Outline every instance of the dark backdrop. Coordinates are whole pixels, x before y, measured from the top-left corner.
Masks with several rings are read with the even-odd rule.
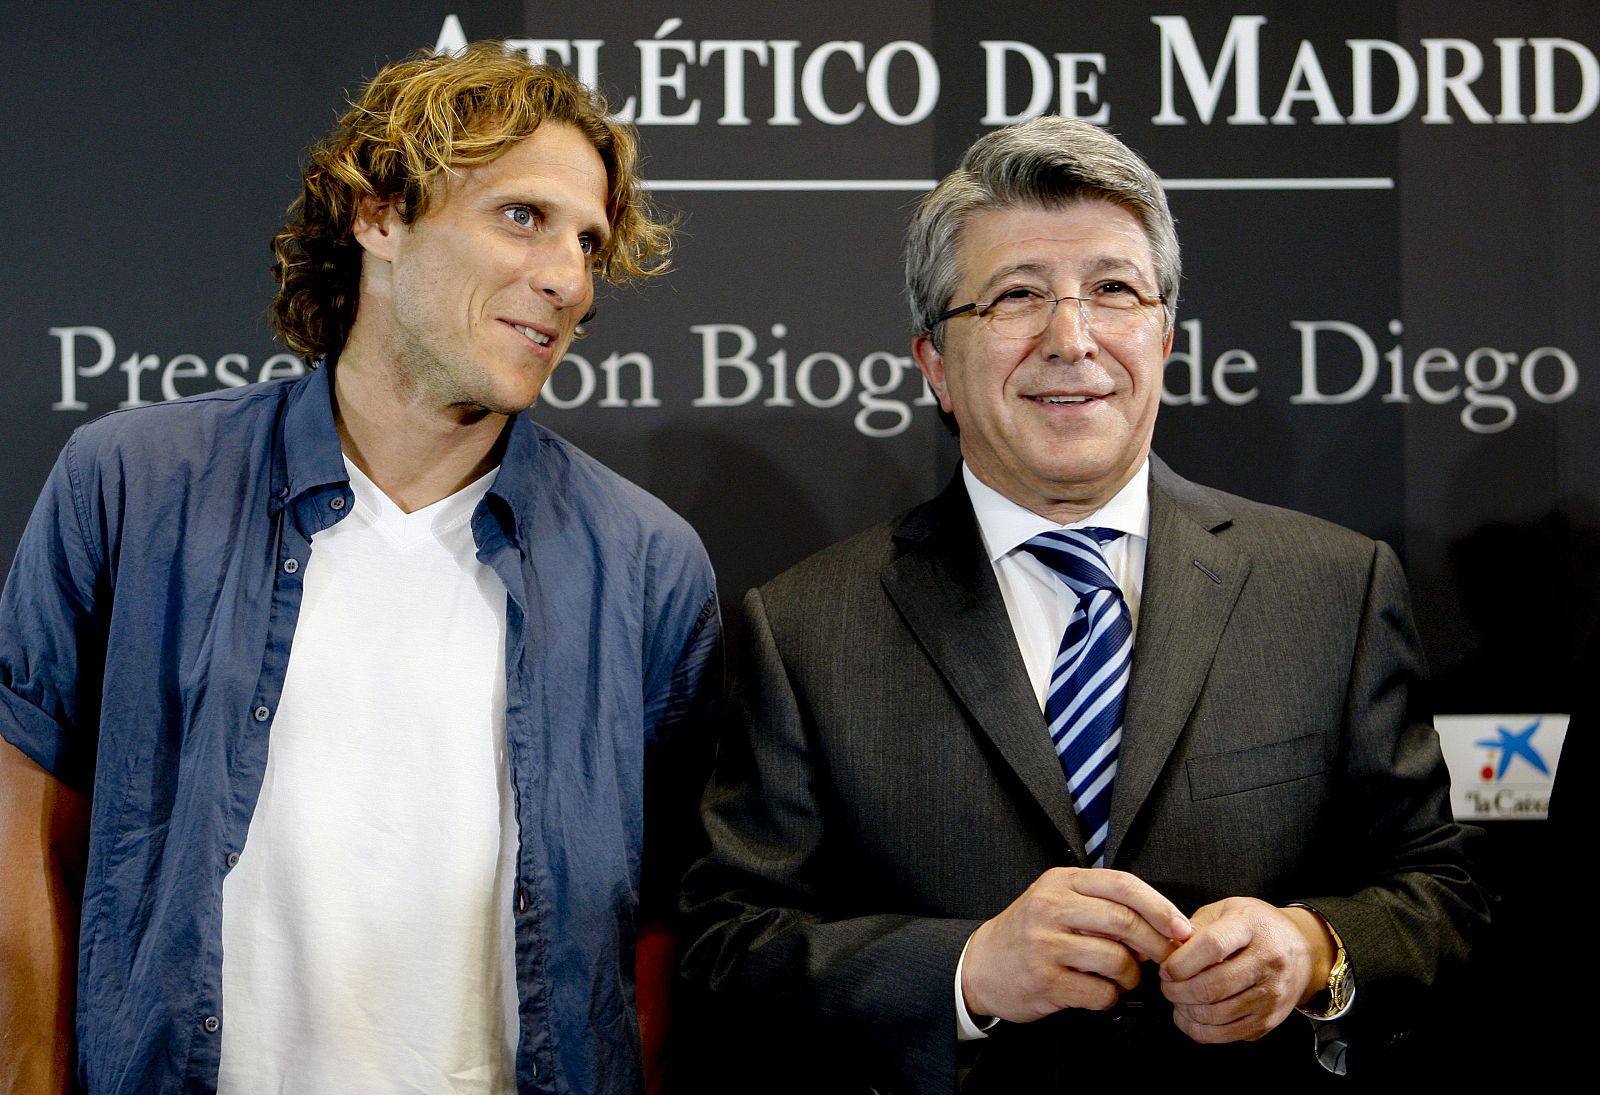
[[[71,429],[115,407],[300,368],[270,337],[267,241],[296,190],[298,157],[366,76],[415,48],[495,36],[545,41],[639,123],[658,200],[683,218],[676,275],[606,298],[594,333],[556,373],[536,415],[686,514],[707,540],[727,601],[815,549],[927,497],[951,474],[957,457],[910,362],[896,251],[909,206],[977,134],[1030,108],[1079,113],[1108,123],[1168,178],[1186,258],[1180,328],[1155,446],[1183,474],[1260,499],[1316,513],[1392,542],[1408,565],[1441,713],[1569,712],[1569,657],[1597,615],[1599,536],[1597,313],[1588,303],[1596,234],[1600,10],[1584,3],[1263,2],[1248,6],[881,1],[871,5],[757,5],[709,0],[563,7],[499,2],[176,5],[161,10],[104,2],[42,6],[0,3],[10,48],[0,75],[12,168],[0,219],[8,364],[0,386],[0,562],[9,558],[53,456]],[[1543,823],[1491,821],[1490,873],[1514,895],[1531,894]]]

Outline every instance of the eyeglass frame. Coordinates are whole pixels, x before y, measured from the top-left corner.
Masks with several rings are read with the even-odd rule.
[[[1040,330],[1031,335],[1003,335],[999,337],[1024,338],[1036,337],[1044,332],[1053,321],[1060,302],[1069,298],[1079,303],[1080,319],[1087,325],[1092,325],[1093,321],[1086,310],[1086,306],[1093,298],[1070,295],[1065,295],[1056,298],[1042,298],[1049,306],[1049,311]],[[949,319],[970,313],[981,319],[989,319],[987,313],[1003,300],[1013,289],[1008,289],[987,304],[976,301],[945,311],[933,320],[934,327]],[[1138,307],[1152,307],[1166,304],[1165,294],[1159,294],[1149,299],[1136,287],[1123,280],[1122,284],[1136,297]]]

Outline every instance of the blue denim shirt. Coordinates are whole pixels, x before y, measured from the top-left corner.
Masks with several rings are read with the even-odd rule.
[[[0,734],[60,779],[92,797],[90,850],[83,904],[77,1019],[79,1081],[94,1093],[214,1091],[221,1043],[222,880],[243,846],[264,773],[268,732],[283,684],[312,536],[350,512],[351,493],[332,416],[330,366],[297,381],[263,384],[111,414],[78,430],[67,443],[36,506],[0,601]],[[515,1067],[522,1092],[616,1092],[641,1087],[633,974],[647,790],[652,804],[693,808],[692,754],[715,673],[719,626],[711,569],[696,534],[663,504],[523,416],[509,425],[500,473],[472,519],[478,554],[507,588],[506,729],[520,835],[515,925],[520,1034]]]

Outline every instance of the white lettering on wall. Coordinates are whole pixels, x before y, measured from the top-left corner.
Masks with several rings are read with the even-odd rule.
[[[1579,390],[1578,359],[1560,346],[1544,345],[1520,352],[1484,345],[1462,352],[1435,345],[1408,357],[1398,338],[1404,329],[1397,319],[1387,325],[1395,344],[1381,351],[1378,340],[1360,325],[1337,319],[1291,321],[1299,342],[1299,384],[1287,403],[1307,407],[1337,407],[1372,400],[1385,404],[1454,406],[1463,429],[1486,436],[1509,430],[1529,406],[1563,404]],[[698,393],[687,399],[690,407],[715,413],[744,407],[756,412],[804,408],[848,415],[852,427],[863,436],[888,439],[909,430],[917,408],[938,405],[909,355],[881,349],[859,354],[814,346],[791,352],[785,323],[768,324],[765,336],[744,323],[716,322],[689,326],[699,360]],[[119,350],[114,334],[100,325],[82,324],[47,327],[55,349],[50,366],[60,383],[51,410],[95,414],[260,382],[302,377],[308,368],[300,356],[285,352],[270,353],[254,366],[248,354],[157,353]],[[1202,320],[1179,322],[1172,350],[1165,362],[1160,400],[1165,407],[1246,406],[1261,399],[1262,366],[1255,352],[1238,347],[1207,351]],[[660,410],[667,405],[657,392],[656,358],[643,350],[612,351],[597,360],[569,351],[538,397],[541,407],[560,412],[590,407],[623,412]]]
[[[859,40],[734,39],[715,33],[690,35],[683,18],[670,17],[626,46],[592,38],[509,38],[505,44],[534,62],[566,65],[587,85],[630,88],[615,117],[642,126],[854,125],[868,120],[906,127],[926,121],[937,107],[942,87],[941,63],[983,66],[983,126],[1010,124],[1048,111],[1109,125],[1113,106],[1106,95],[1107,55],[1102,50],[1052,51],[1019,39],[980,40],[974,54],[936,56],[928,45],[904,39],[877,44]],[[1484,43],[1447,35],[1403,43],[1383,39],[1293,40],[1275,33],[1264,15],[1232,15],[1220,42],[1198,40],[1186,15],[1152,15],[1154,72],[1142,74],[1136,85],[1160,87],[1155,125],[1297,125],[1391,125],[1418,115],[1426,124],[1571,124],[1589,118],[1600,103],[1600,61],[1587,45],[1569,38],[1501,36]],[[470,39],[458,15],[448,14],[434,44],[442,52],[460,52]],[[1329,59],[1348,50],[1350,84],[1337,87],[1327,74],[1344,70]],[[1281,84],[1265,85],[1262,73],[1287,73]],[[1532,111],[1525,102],[1524,76],[1531,76]],[[1375,87],[1387,88],[1392,101],[1375,102]]]
[[[1459,419],[1466,431],[1482,435],[1500,433],[1513,427],[1520,411],[1512,396],[1517,389],[1536,404],[1562,403],[1578,390],[1577,361],[1564,349],[1545,345],[1521,354],[1492,347],[1477,347],[1461,355],[1445,347],[1429,347],[1417,353],[1407,371],[1402,345],[1396,344],[1380,356],[1388,366],[1388,388],[1380,398],[1383,403],[1411,404],[1413,395],[1424,403],[1442,406],[1461,400]],[[1301,386],[1289,401],[1298,405],[1337,405],[1357,402],[1371,395],[1382,372],[1376,339],[1357,325],[1339,320],[1294,321],[1289,325],[1300,334]],[[1397,319],[1388,324],[1390,335],[1400,336],[1404,326]],[[1356,369],[1350,369],[1353,349]]]
[[[1494,38],[1494,66],[1489,65],[1482,46],[1461,37],[1421,38],[1421,59],[1399,43],[1378,39],[1349,39],[1351,81],[1344,110],[1328,77],[1317,43],[1305,38],[1292,44],[1294,58],[1270,121],[1280,126],[1297,123],[1296,107],[1310,105],[1309,118],[1316,124],[1394,124],[1412,115],[1422,97],[1425,124],[1451,124],[1460,119],[1474,124],[1573,123],[1589,117],[1600,103],[1600,62],[1588,47],[1569,38]],[[1160,105],[1151,122],[1158,125],[1212,124],[1230,95],[1234,110],[1225,117],[1228,125],[1255,125],[1269,121],[1262,111],[1262,64],[1264,52],[1291,49],[1291,43],[1265,40],[1266,17],[1254,15],[1233,16],[1220,47],[1208,58],[1185,16],[1151,16],[1157,29],[1160,66]],[[1374,101],[1375,60],[1381,53],[1385,76],[1395,79],[1394,100],[1379,108]],[[1532,69],[1535,104],[1531,116],[1522,111],[1522,74],[1525,63]],[[1565,73],[1565,93],[1558,93],[1558,75]]]

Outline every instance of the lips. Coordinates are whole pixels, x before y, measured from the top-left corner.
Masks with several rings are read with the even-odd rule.
[[[1089,394],[1048,393],[1048,394],[1027,395],[1023,397],[1029,401],[1048,406],[1059,406],[1063,407],[1084,405],[1096,402],[1104,398],[1104,396]]]

